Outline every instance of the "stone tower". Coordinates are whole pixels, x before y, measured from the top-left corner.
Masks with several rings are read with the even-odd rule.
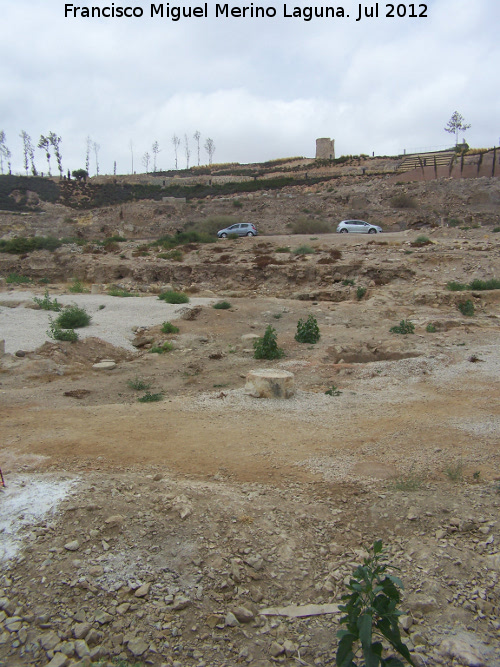
[[[335,159],[335,147],[334,149],[335,140],[331,140],[330,138],[317,138],[316,141],[316,159]]]

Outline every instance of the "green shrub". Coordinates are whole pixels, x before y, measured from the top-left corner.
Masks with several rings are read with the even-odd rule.
[[[38,250],[45,249],[51,251],[53,251],[62,245],[63,242],[53,237],[16,237],[11,240],[0,240],[0,252],[12,254],[26,254]]]
[[[278,253],[290,253],[291,251],[290,247],[286,246],[288,247],[279,247],[275,249],[275,252]]]
[[[475,312],[474,304],[473,304],[472,300],[469,299],[465,301],[458,303],[458,308],[462,315],[467,316],[465,317],[470,317],[474,316]]]
[[[463,291],[467,290],[467,285],[463,283],[461,283],[457,281],[449,281],[446,286],[447,289],[451,291]]]
[[[413,334],[415,329],[414,325],[411,321],[407,320],[401,320],[399,325],[394,326],[390,328],[390,332],[404,335],[409,334]]]
[[[178,249],[174,249],[166,253],[159,253],[158,256],[159,258],[174,261],[183,261],[184,257],[184,255],[182,251]]]
[[[297,255],[314,254],[315,254],[316,250],[310,246],[306,245],[302,245],[294,250],[293,254]]]
[[[79,337],[77,333],[72,328],[64,329],[50,318],[49,319],[50,327],[48,333],[49,337],[55,340],[60,341],[76,342]]]
[[[138,398],[138,401],[142,403],[153,402],[158,402],[162,400],[163,398],[163,393],[159,392],[160,393],[154,393],[146,392],[143,396]]]
[[[345,279],[342,281],[342,285],[345,286],[354,286],[355,282],[353,279]]]
[[[426,327],[426,332],[430,333],[434,333],[437,331],[436,327],[433,323],[429,323]]]
[[[16,273],[11,273],[7,275],[6,279],[6,283],[11,284],[27,284],[32,282],[32,279],[26,276],[23,276]]]
[[[139,391],[144,391],[150,388],[150,384],[136,377],[135,379],[129,380],[128,379],[127,385],[132,389]]]
[[[89,325],[92,318],[85,310],[75,305],[73,305],[65,308],[56,319],[55,322],[57,326],[63,329],[72,329],[84,327]]]
[[[333,383],[329,389],[325,391],[325,395],[336,397],[340,396],[342,393]]]
[[[214,309],[229,309],[232,307],[230,303],[227,301],[222,301],[215,303],[213,306]]]
[[[43,299],[36,297],[32,300],[43,310],[59,312],[62,308],[62,305],[55,299],[50,299],[48,291],[49,290],[45,290],[44,297]]]
[[[359,286],[357,287],[356,296],[358,301],[362,300],[365,295],[367,291],[367,289],[368,288]]]
[[[387,573],[388,567],[381,540],[377,540],[374,544],[368,557],[364,559],[363,565],[356,568],[347,586],[350,592],[342,597],[344,604],[339,607],[345,615],[340,620],[340,625],[345,625],[346,629],[338,630],[337,635],[339,641],[336,656],[337,667],[357,667],[355,660],[358,650],[362,653],[363,659],[360,665],[371,666],[401,667],[405,664],[395,657],[382,658],[384,648],[381,640],[373,641],[375,634],[386,640],[410,665],[414,665],[408,648],[401,639],[398,618],[403,613],[396,608],[402,599],[399,590],[403,588],[402,582],[396,577]]]
[[[456,227],[460,226],[461,223],[462,222],[455,218],[450,218],[448,221],[448,226],[451,227]]]
[[[455,463],[448,465],[445,469],[445,474],[451,481],[455,482],[459,482],[463,481],[463,462],[460,460]]]
[[[496,279],[497,278],[493,278],[488,280],[484,280],[474,279],[469,285],[468,289],[475,291],[486,291],[500,289],[500,280]]]
[[[150,348],[149,352],[152,353],[161,354],[166,353],[171,351],[175,348],[174,347],[172,343],[168,341],[166,341],[160,346],[155,345]]]
[[[268,325],[263,337],[253,342],[254,352],[254,359],[266,359],[271,360],[278,359],[284,356],[284,352],[277,344],[277,334],[275,329],[270,325]]]
[[[496,227],[492,229],[492,232],[495,233],[500,233],[500,227]]]
[[[179,333],[179,328],[168,321],[167,321],[163,323],[161,328],[161,332],[165,334],[172,334]]]
[[[390,203],[393,208],[404,209],[413,209],[417,208],[417,202],[410,196],[405,193],[401,193],[392,197],[390,200]]]
[[[137,294],[135,294],[126,289],[122,289],[117,287],[110,287],[106,293],[110,296],[124,298],[137,296]]]
[[[320,333],[317,321],[313,315],[309,315],[306,321],[300,319],[297,324],[297,331],[295,335],[296,342],[314,344],[318,342],[320,338]]]
[[[89,290],[85,288],[82,281],[76,278],[74,278],[71,285],[69,286],[68,291],[71,293],[88,293]]]
[[[170,290],[160,294],[158,298],[168,303],[173,304],[183,304],[189,302],[189,298],[186,294]]]
[[[233,207],[239,209],[243,207],[243,203],[239,200],[233,200]]]
[[[313,219],[305,217],[300,217],[291,225],[292,233],[297,234],[323,234],[330,233],[332,230],[331,225],[325,221]]]
[[[412,247],[423,247],[423,246],[432,244],[431,240],[426,236],[424,235],[419,235],[411,244]]]

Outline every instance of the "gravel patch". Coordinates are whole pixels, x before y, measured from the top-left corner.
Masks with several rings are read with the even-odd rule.
[[[203,298],[191,298],[189,304],[175,305],[166,303],[155,296],[119,298],[106,295],[78,294],[63,295],[55,294],[50,296],[63,305],[76,305],[86,310],[92,317],[91,325],[77,330],[80,338],[97,337],[115,346],[135,351],[132,341],[135,337],[132,327],[148,327],[161,324],[165,321],[176,319],[180,311],[187,307],[203,306],[213,303],[217,299]],[[33,309],[33,297],[41,295],[28,291],[16,292],[0,294],[0,338],[5,340],[5,352],[13,354],[18,350],[33,351],[51,339],[48,334],[49,326],[49,317],[56,318],[58,313]],[[14,308],[1,304],[22,302]]]

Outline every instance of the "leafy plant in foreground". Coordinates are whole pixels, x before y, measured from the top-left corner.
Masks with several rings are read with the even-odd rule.
[[[58,312],[62,310],[62,305],[55,299],[50,299],[49,294],[47,289],[45,291],[43,299],[38,297],[34,297],[33,300],[42,310],[53,311]]]
[[[179,333],[180,329],[169,321],[165,321],[162,325],[161,330],[162,333],[167,334],[172,334]]]
[[[317,343],[320,338],[320,333],[317,321],[313,315],[309,315],[306,321],[300,319],[297,324],[297,331],[295,335],[295,339],[297,342],[313,344]]]
[[[284,356],[284,352],[277,344],[277,334],[275,329],[270,325],[268,325],[263,337],[255,340],[253,344],[254,348],[254,359],[266,359],[271,360],[280,358]]]
[[[72,305],[64,309],[64,310],[57,318],[55,322],[57,326],[63,329],[71,329],[84,327],[90,324],[92,317],[84,310],[76,305]]]
[[[49,317],[50,326],[49,331],[46,333],[54,340],[71,342],[75,342],[79,339],[78,333],[73,330],[72,328],[66,329],[61,328],[59,325],[50,318]]]
[[[160,294],[158,298],[168,303],[173,304],[181,304],[189,302],[189,297],[185,294],[181,292],[178,292],[170,290]]]
[[[342,393],[333,383],[329,389],[325,391],[325,395],[328,395],[333,397],[337,397],[341,395]]]
[[[375,633],[386,639],[397,653],[410,664],[414,666],[409,650],[402,641],[398,624],[398,617],[403,613],[396,608],[401,599],[399,589],[404,587],[399,579],[387,573],[387,565],[381,539],[374,543],[370,555],[364,559],[364,564],[355,569],[347,587],[351,592],[341,597],[345,604],[340,605],[340,610],[346,614],[339,620],[347,629],[338,630],[337,636],[339,640],[336,657],[336,667],[357,667],[356,658],[362,656],[363,662],[358,664],[367,667],[404,667],[404,661],[395,656],[382,657],[383,647],[381,640],[373,641]]]

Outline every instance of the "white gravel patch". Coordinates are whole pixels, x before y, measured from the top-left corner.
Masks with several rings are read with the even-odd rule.
[[[135,337],[132,327],[147,327],[161,324],[165,321],[176,319],[179,312],[186,308],[214,303],[218,299],[210,298],[191,298],[189,303],[180,305],[167,304],[156,296],[134,297],[113,297],[108,295],[78,294],[60,295],[50,294],[51,299],[55,298],[63,305],[71,305],[75,304],[84,309],[92,316],[92,322],[88,327],[76,329],[80,338],[97,337],[115,346],[131,350],[135,350],[131,342]],[[44,297],[29,291],[0,293],[0,302],[23,302],[15,308],[0,304],[0,340],[5,339],[5,352],[13,354],[18,350],[33,351],[51,339],[48,334],[49,326],[49,317],[56,318],[59,313],[32,309],[33,296]]]
[[[28,528],[27,533],[23,530],[55,511],[60,501],[67,497],[79,478],[65,478],[34,474],[24,474],[22,475],[10,475],[6,481],[6,487],[0,492],[0,562],[4,562],[14,557],[20,548],[24,539],[28,538],[30,533]]]

